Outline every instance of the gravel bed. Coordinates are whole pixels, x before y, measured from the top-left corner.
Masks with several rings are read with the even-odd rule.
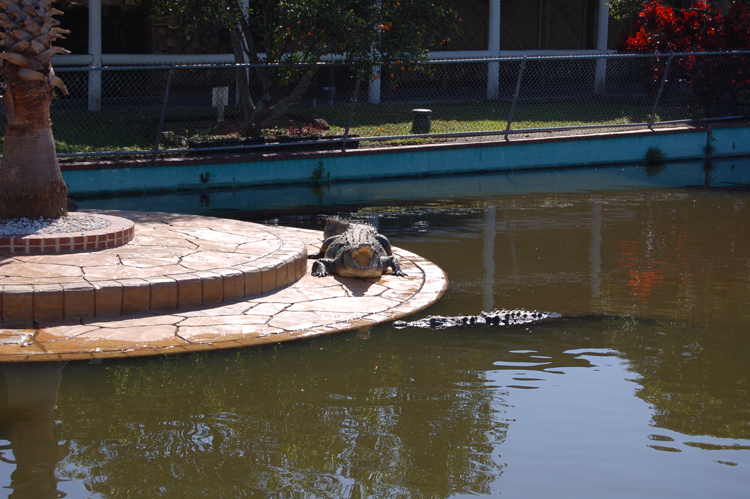
[[[48,234],[78,232],[82,232],[100,229],[110,226],[111,222],[105,219],[94,216],[84,215],[69,215],[54,219],[29,219],[25,218],[13,219],[0,219],[0,234],[7,235]]]

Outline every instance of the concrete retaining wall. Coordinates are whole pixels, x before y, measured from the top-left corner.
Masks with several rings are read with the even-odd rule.
[[[176,191],[204,188],[235,187],[286,184],[309,184],[314,170],[322,168],[322,182],[344,181],[550,168],[643,163],[649,148],[657,148],[663,152],[668,161],[703,159],[710,144],[713,158],[750,156],[750,126],[735,127],[685,128],[615,132],[595,135],[518,138],[508,141],[453,143],[356,150],[263,154],[192,159],[179,158],[160,160],[154,164],[147,160],[113,163],[63,164],[61,168],[71,197],[118,193]]]

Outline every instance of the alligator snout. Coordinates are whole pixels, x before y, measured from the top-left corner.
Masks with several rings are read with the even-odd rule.
[[[377,268],[379,264],[379,256],[370,244],[362,244],[347,251],[344,256],[344,260],[347,267],[363,270]]]

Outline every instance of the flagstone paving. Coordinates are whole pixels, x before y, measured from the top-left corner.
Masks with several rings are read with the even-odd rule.
[[[389,275],[368,279],[311,276],[307,252],[317,253],[323,232],[277,227],[206,217],[130,212],[112,212],[135,221],[135,238],[128,246],[91,253],[93,260],[86,260],[83,253],[38,256],[0,255],[3,319],[19,315],[18,307],[59,311],[54,296],[61,291],[64,298],[62,308],[71,318],[46,319],[35,315],[35,321],[5,321],[0,324],[0,362],[76,360],[170,354],[267,344],[350,330],[363,329],[417,312],[438,300],[447,287],[447,277],[439,267],[413,253],[394,247],[394,251],[408,277]],[[93,293],[93,313],[88,297]],[[128,292],[139,298],[128,301]],[[104,310],[117,313],[99,314]]]

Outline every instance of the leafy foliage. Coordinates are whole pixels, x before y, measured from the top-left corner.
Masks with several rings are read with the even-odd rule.
[[[196,29],[199,21],[207,20],[232,32],[232,43],[237,63],[248,61],[262,66],[255,68],[255,73],[263,88],[263,96],[255,103],[247,91],[241,99],[246,119],[256,133],[267,123],[297,105],[317,69],[316,64],[329,56],[342,63],[352,66],[357,78],[379,78],[378,66],[390,64],[405,68],[410,64],[426,58],[430,48],[450,40],[450,36],[458,27],[460,20],[444,1],[424,0],[384,0],[372,1],[350,0],[250,0],[245,7],[237,0],[168,0],[154,11],[158,15],[183,18],[186,33]]]
[[[680,10],[664,5],[658,0],[649,0],[640,12],[631,33],[624,33],[618,47],[619,52],[636,53],[693,53],[750,50],[750,8],[739,2],[732,2],[725,11],[720,8],[713,8],[704,0],[696,0],[691,8]],[[740,94],[750,90],[750,70],[748,66],[748,54],[721,56],[684,56],[676,58],[670,74],[670,80],[683,82],[686,88],[694,93],[703,111],[716,108],[729,102],[736,102]],[[665,60],[657,59],[644,73],[644,85],[652,91],[656,89],[666,69]]]
[[[658,0],[649,0],[643,7],[635,21],[632,33],[623,33],[623,38],[618,45],[619,52],[645,53],[707,52],[750,49],[750,9],[739,2],[734,2],[724,11],[720,8],[714,9],[704,0],[696,0],[691,9],[677,10],[663,4]]]
[[[610,15],[618,19],[623,19],[638,12],[642,7],[644,0],[611,0],[608,2],[610,9]]]
[[[169,0],[158,13],[176,15],[186,20],[185,29],[189,31],[196,29],[198,20],[207,20],[231,30],[240,29],[247,40],[246,50],[252,62],[260,60],[259,53],[265,53],[263,61],[269,63],[314,63],[329,54],[338,56],[344,61],[370,68],[387,60],[411,58],[417,60],[425,56],[429,48],[445,40],[458,25],[459,20],[454,12],[441,3],[427,0],[388,0],[363,2],[359,0],[291,0],[281,1],[251,0],[246,10],[237,0]]]
[[[639,13],[648,0],[610,0],[606,3],[610,6],[610,15],[615,18],[620,20]],[[739,0],[739,2],[747,5],[750,4],[750,0]],[[685,0],[679,0],[671,2],[674,3],[685,4]],[[727,3],[725,2],[712,2],[715,3]]]

